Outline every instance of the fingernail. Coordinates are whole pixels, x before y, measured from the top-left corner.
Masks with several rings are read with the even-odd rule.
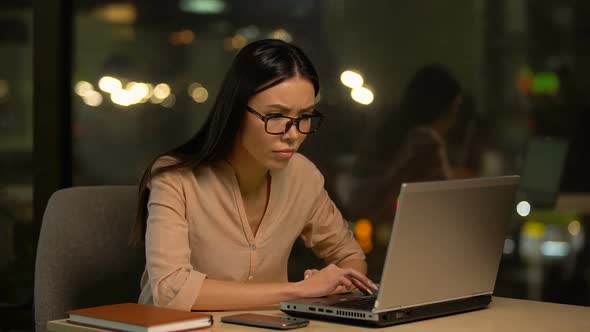
[[[366,288],[367,292],[371,295],[373,295],[373,292],[368,288]]]
[[[370,283],[372,287],[374,290],[378,290],[378,288],[371,280]]]
[[[304,279],[308,279],[309,277],[309,275],[305,275],[304,278]]]

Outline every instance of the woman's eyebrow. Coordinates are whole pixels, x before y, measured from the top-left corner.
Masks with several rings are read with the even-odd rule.
[[[267,108],[274,108],[287,112],[291,110],[287,107],[283,105],[279,104],[273,104],[269,105],[266,105]]]
[[[317,105],[313,104],[309,106],[304,108],[299,111],[299,114],[306,112],[313,111]]]
[[[292,110],[288,107],[280,104],[272,104],[270,105],[266,105],[266,107],[271,108],[275,108],[280,110],[282,111],[289,112]],[[298,113],[299,114],[309,111],[313,110],[314,109],[316,105],[314,104],[311,105],[300,110]]]

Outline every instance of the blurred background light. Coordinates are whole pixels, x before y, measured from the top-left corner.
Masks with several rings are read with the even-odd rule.
[[[133,103],[138,103],[147,100],[146,97],[149,93],[150,91],[146,83],[129,82],[126,86],[126,89],[129,93],[132,99]]]
[[[103,96],[100,93],[93,90],[88,90],[83,96],[82,94],[82,98],[85,104],[90,105],[88,106],[96,107],[102,104],[103,100]]]
[[[207,101],[208,97],[208,91],[206,88],[202,87],[197,87],[192,91],[191,96],[195,102],[199,103],[203,103]]]
[[[167,108],[171,108],[175,105],[176,99],[175,95],[173,94],[169,94],[161,103],[162,106]]]
[[[95,90],[92,84],[86,81],[80,81],[76,83],[74,90],[76,94],[82,97]]]
[[[354,224],[354,230],[355,238],[365,253],[371,252],[373,248],[372,236],[373,232],[373,226],[371,220],[363,218],[358,220]]]
[[[200,14],[219,14],[223,12],[226,8],[226,4],[221,0],[180,0],[179,7],[182,11],[186,12]]]
[[[194,32],[188,29],[187,29],[179,31],[173,32],[172,32],[169,37],[169,42],[173,45],[186,45],[191,44],[194,40]]]
[[[540,72],[535,75],[532,84],[531,91],[533,95],[556,95],[559,90],[560,84],[558,76],[552,72]]]
[[[100,89],[105,92],[109,93],[113,93],[121,89],[122,85],[121,81],[119,79],[109,76],[104,76],[99,80],[98,84]]]
[[[563,257],[569,255],[570,247],[569,243],[561,241],[545,241],[541,246],[541,252],[544,256],[553,257]]]
[[[351,94],[352,99],[357,102],[364,105],[368,105],[372,103],[374,99],[374,96],[372,91],[365,87],[359,87],[352,89]]]
[[[133,98],[130,93],[126,90],[123,89],[119,89],[111,93],[111,101],[116,104],[122,106],[128,106],[132,104],[133,102]]]
[[[238,30],[238,33],[242,35],[249,40],[253,40],[259,37],[260,32],[259,28],[255,25],[249,25],[246,27],[242,28]]]
[[[579,234],[581,229],[581,225],[579,221],[575,220],[572,220],[568,225],[568,232],[573,236],[575,236]]]
[[[234,50],[238,50],[242,48],[247,45],[247,40],[244,35],[239,34],[237,34],[231,38],[231,46]]]
[[[192,95],[193,92],[196,88],[201,87],[202,87],[202,84],[198,82],[193,82],[189,84],[187,88],[187,92],[189,96]]]
[[[131,3],[113,3],[99,6],[93,13],[96,17],[102,20],[110,23],[121,24],[131,24],[135,22],[137,18],[137,10],[135,5]]]
[[[165,99],[171,94],[171,90],[169,85],[165,83],[159,83],[161,84],[157,84],[154,88],[153,95],[154,96],[158,99],[164,100]]]
[[[278,39],[287,42],[292,42],[293,39],[291,34],[286,30],[282,28],[277,28],[279,29],[276,29],[271,32],[269,37],[273,39]]]
[[[533,239],[539,239],[543,237],[545,233],[545,224],[541,222],[530,220],[524,223],[522,227],[522,233],[527,237]]]
[[[503,252],[504,254],[509,255],[513,253],[515,249],[515,244],[513,240],[508,238],[506,238],[504,243]]]
[[[340,76],[341,83],[350,88],[355,88],[362,87],[364,80],[361,74],[358,73],[350,70],[345,70],[347,71],[342,72]]]
[[[522,94],[526,95],[530,95],[533,79],[534,77],[532,72],[529,67],[524,67],[520,69],[517,80],[516,84],[517,88]]]
[[[518,203],[516,207],[516,211],[520,216],[525,217],[529,215],[531,210],[531,207],[529,202],[525,201],[522,201]]]
[[[145,83],[145,85],[147,89],[147,93],[143,99],[141,101],[142,103],[148,101],[152,97],[154,89],[154,87],[153,85],[149,83]]]

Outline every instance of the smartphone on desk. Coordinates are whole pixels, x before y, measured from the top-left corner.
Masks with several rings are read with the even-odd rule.
[[[221,321],[225,323],[229,323],[252,326],[285,330],[308,326],[309,320],[305,319],[285,316],[276,316],[257,314],[246,313],[244,314],[239,314],[221,317]]]

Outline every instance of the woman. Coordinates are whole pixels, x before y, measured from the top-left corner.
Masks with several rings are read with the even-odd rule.
[[[139,302],[187,310],[229,310],[276,303],[298,297],[318,297],[355,288],[369,293],[377,287],[364,275],[367,269],[363,253],[353,237],[346,222],[323,188],[323,177],[310,161],[296,152],[307,135],[318,130],[323,116],[315,110],[315,99],[319,91],[319,81],[313,65],[299,48],[278,40],[262,40],[247,45],[236,56],[223,82],[218,96],[204,125],[191,140],[160,157],[145,173],[140,186],[139,212],[134,234],[136,240],[145,237],[146,269],[141,281],[142,291]],[[330,265],[320,271],[308,269],[302,282],[287,283],[287,262],[293,243],[299,237]]]

